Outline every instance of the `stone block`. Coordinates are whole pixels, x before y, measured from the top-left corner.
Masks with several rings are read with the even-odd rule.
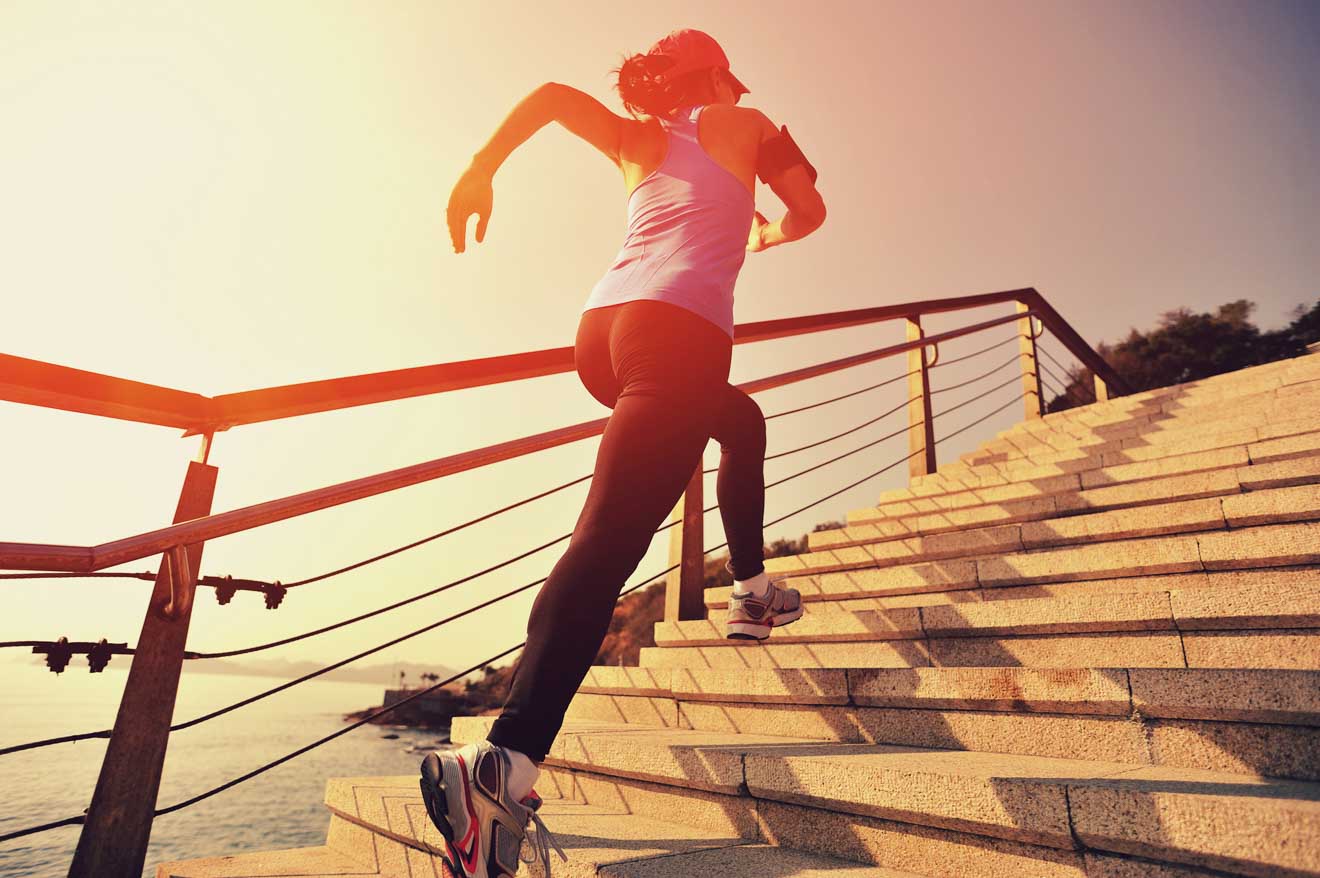
[[[1072,822],[1077,838],[1089,848],[1222,870],[1236,874],[1262,876],[1310,873],[1320,868],[1320,806],[1313,786],[1287,781],[1268,782],[1255,778],[1158,766],[1129,772],[1101,780],[1080,780],[1068,783]]]
[[[1196,719],[1310,725],[1320,725],[1320,672],[1312,670],[1295,670],[1228,668],[1187,668],[1183,669],[1132,669],[1129,673],[1134,708],[1143,716],[1183,719]]]
[[[860,743],[864,740],[854,716],[856,710],[847,706],[831,705],[755,704],[748,703],[692,701],[682,703],[680,709],[687,727],[703,731],[731,734],[754,734],[816,739],[820,741]]]
[[[1257,668],[1307,670],[1320,670],[1320,629],[1273,629],[1269,630],[1224,631],[1189,631],[1182,635],[1188,668]]]
[[[1154,478],[1162,476],[1245,465],[1249,463],[1246,450],[1239,448],[1229,448],[1174,456],[1136,463],[1124,464],[1091,471],[1081,474],[1082,489],[1090,489],[1123,482]]]
[[[1301,485],[1320,483],[1320,456],[1311,456],[1266,463],[1260,463],[1238,468],[1236,474],[1243,490],[1252,491]]]
[[[671,878],[676,875],[693,876],[727,876],[731,878],[750,878],[771,875],[790,875],[794,878],[921,878],[916,876],[891,870],[879,870],[853,862],[766,845],[740,844],[614,864],[603,867],[598,874],[602,878]]]
[[[931,664],[938,667],[1183,667],[1185,663],[1178,634],[1159,632],[1047,635],[1015,637],[966,637],[929,639]]]
[[[819,531],[808,534],[808,548],[812,551],[819,551],[831,548],[855,545],[863,543],[917,535],[916,530],[904,524],[905,519],[879,519],[871,521],[853,524],[843,528],[837,528]]]
[[[734,796],[665,784],[570,769],[558,769],[543,766],[541,778],[545,777],[547,769],[562,772],[572,778],[572,786],[582,801],[596,809],[635,814],[719,835],[753,839],[758,837],[754,800],[744,796]],[[544,781],[538,778],[537,787],[539,793]]]
[[[317,845],[283,850],[251,851],[227,856],[168,861],[157,864],[153,873],[158,878],[268,878],[282,878],[296,876],[315,876],[319,878],[378,878],[379,873],[376,868],[326,845]]]
[[[1126,671],[1117,669],[1005,667],[1001,668],[956,667],[948,668],[881,669],[875,668],[847,670],[847,685],[854,704],[901,708],[927,708],[973,710],[1010,710],[1036,712],[1127,715],[1131,707]]]
[[[738,794],[743,777],[742,760],[746,752],[780,745],[797,747],[812,742],[802,739],[755,735],[729,735],[686,730],[615,727],[588,728],[566,725],[556,740],[557,749],[552,747],[551,756],[559,763],[576,768],[721,793]]]
[[[1237,530],[1200,534],[1195,537],[1205,569],[1210,570],[1273,566],[1285,566],[1320,563],[1320,523],[1298,523],[1255,527]]]
[[[701,700],[768,703],[843,704],[849,700],[848,681],[844,670],[811,668],[751,670],[719,670],[699,668],[687,668],[673,670],[673,693],[683,701]]]
[[[1148,764],[1152,762],[1142,724],[1127,717],[1039,714],[1008,712],[930,710],[866,707],[852,710],[863,740],[870,743],[994,753]]]
[[[1131,766],[1114,763],[909,748],[878,745],[819,744],[814,747],[759,748],[745,752],[746,783],[751,796],[915,823],[1068,849],[1073,847],[1064,788],[1071,779],[1097,777],[1121,771]]]
[[[1021,525],[1022,544],[1028,549],[1084,542],[1088,543],[1148,536],[1226,528],[1223,509],[1219,497],[1150,505],[1025,523]]]
[[[1109,855],[1086,852],[1085,857],[1085,874],[1090,878],[1222,878],[1223,873],[1204,870],[1195,867],[1160,864],[1146,860],[1134,859],[1117,855]]]
[[[840,668],[863,667],[913,667],[930,665],[929,653],[925,643],[918,640],[886,641],[801,643],[766,643],[746,642],[746,646],[735,645],[735,640],[724,646],[684,647],[643,647],[638,662],[645,667],[707,667],[727,669],[748,668]]]
[[[601,694],[578,692],[571,701],[566,715],[572,719],[622,723],[671,728],[680,727],[677,703],[674,699],[642,696]]]
[[[766,800],[758,802],[757,813],[764,839],[781,847],[827,853],[859,862],[931,875],[973,878],[1087,878],[1077,852],[902,822]]]
[[[1320,434],[1308,433],[1254,443],[1246,448],[1251,463],[1255,464],[1297,458],[1311,457],[1320,454]]]
[[[579,690],[584,692],[625,693],[635,695],[666,696],[670,694],[670,676],[667,670],[619,666],[594,666],[589,669]]]
[[[1096,579],[1052,584],[1042,584],[989,589],[984,592],[995,600],[1014,600],[1053,597],[1078,597],[1165,591],[1175,588],[1190,588],[1209,587],[1208,575],[1204,573],[1191,573]]]
[[[1312,521],[1320,519],[1320,484],[1307,484],[1299,486],[1266,490],[1256,490],[1243,494],[1223,498],[1223,513],[1232,528],[1300,521]]]
[[[1042,550],[976,561],[978,580],[987,587],[1125,576],[1142,576],[1154,574],[1188,572],[1202,569],[1196,537],[1165,536],[1136,540],[1111,541],[1101,544]]]
[[[1174,625],[1167,594],[1143,593],[982,602],[973,604],[924,607],[921,611],[922,623],[929,637],[1054,634],[1061,633],[1172,630]]]
[[[814,580],[821,595],[837,598],[845,596],[876,596],[976,588],[978,583],[976,564],[970,561],[946,560],[937,562],[893,566],[882,568],[865,568],[819,575]]]
[[[1290,416],[1280,419],[1273,419],[1258,426],[1258,441],[1264,441],[1302,434],[1320,432],[1320,415],[1308,415],[1296,416],[1297,412],[1291,412]]]
[[[1313,584],[1262,591],[1254,588],[1215,588],[1173,592],[1171,596],[1174,617],[1180,630],[1267,628],[1320,628],[1320,573]]]
[[[1058,494],[1055,499],[1060,513],[1104,510],[1182,500],[1189,500],[1238,493],[1240,489],[1236,470],[1224,469],[1159,478],[1092,489],[1070,494]]]
[[[1206,770],[1309,781],[1320,780],[1320,727],[1247,722],[1217,722],[1197,720],[1146,720],[1154,761],[1158,764]]]
[[[987,554],[1019,551],[1022,547],[1021,526],[1014,524],[994,527],[987,527],[929,535],[922,538],[921,551],[924,558],[935,559],[969,557]]]
[[[770,640],[777,643],[909,639],[921,638],[922,634],[920,611],[915,608],[896,608],[892,610],[820,613],[805,612],[801,618],[785,626],[774,628],[770,634]],[[726,637],[724,620],[720,619],[655,623],[655,638],[658,645],[672,644],[691,645],[722,645],[730,642]]]
[[[1254,425],[1230,431],[1218,431],[1207,433],[1199,431],[1194,435],[1171,442],[1152,444],[1140,436],[1124,440],[1124,449],[1104,456],[1104,466],[1135,462],[1174,455],[1234,446],[1244,446],[1257,441],[1258,433]]]

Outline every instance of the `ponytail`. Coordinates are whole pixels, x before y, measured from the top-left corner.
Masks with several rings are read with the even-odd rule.
[[[610,69],[618,74],[616,87],[623,105],[635,119],[640,113],[655,116],[666,116],[690,100],[704,79],[707,70],[690,71],[671,82],[664,81],[663,72],[676,64],[673,58],[660,54],[635,54],[626,58],[620,67]]]

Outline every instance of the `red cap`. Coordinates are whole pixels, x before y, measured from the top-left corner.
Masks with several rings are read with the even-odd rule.
[[[733,81],[738,93],[749,93],[749,89],[730,71],[727,57],[717,41],[707,33],[696,29],[684,28],[673,31],[659,40],[649,49],[647,54],[657,54],[672,58],[677,62],[674,66],[663,71],[659,78],[675,78],[686,73],[710,67],[723,68]]]

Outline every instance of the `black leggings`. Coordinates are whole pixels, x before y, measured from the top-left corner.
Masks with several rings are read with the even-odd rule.
[[[513,675],[509,696],[488,737],[492,743],[520,751],[536,762],[542,761],[562,724],[565,711],[597,653],[607,631],[617,598],[700,464],[710,436],[722,444],[716,494],[731,554],[729,568],[740,581],[763,571],[765,421],[761,409],[748,395],[727,383],[733,342],[721,328],[687,309],[662,301],[637,300],[584,311],[575,343],[576,370],[584,386],[599,402],[613,409],[600,442],[589,492],[568,546],[541,589],[530,611],[526,645]]]

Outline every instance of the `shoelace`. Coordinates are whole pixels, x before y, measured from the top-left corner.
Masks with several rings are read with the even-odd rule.
[[[546,826],[536,811],[528,808],[528,816],[534,826],[529,828],[525,839],[532,855],[530,859],[523,856],[522,848],[519,849],[519,859],[526,864],[531,865],[540,861],[544,867],[546,878],[551,878],[550,855],[551,844],[564,862],[568,862],[568,857],[554,836]]]

